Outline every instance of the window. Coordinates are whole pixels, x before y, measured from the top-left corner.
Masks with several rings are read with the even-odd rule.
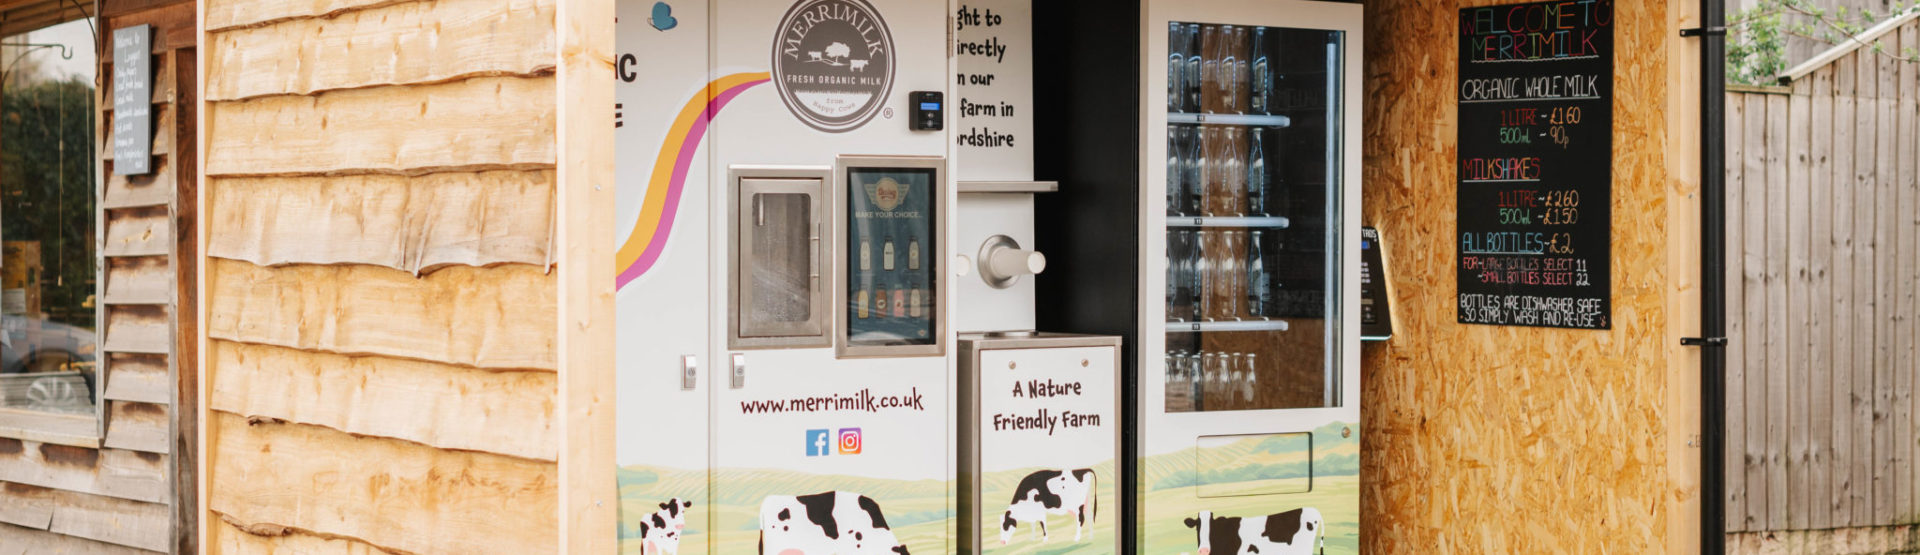
[[[92,32],[88,21],[81,20],[0,39],[0,242],[4,247],[0,263],[0,415],[24,413],[95,418],[99,396],[96,291],[98,277],[96,207],[95,64]]]

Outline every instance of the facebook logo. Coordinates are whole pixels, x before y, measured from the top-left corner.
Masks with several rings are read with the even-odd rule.
[[[806,452],[809,457],[830,455],[836,447],[836,444],[832,438],[831,430],[825,429],[806,430]]]

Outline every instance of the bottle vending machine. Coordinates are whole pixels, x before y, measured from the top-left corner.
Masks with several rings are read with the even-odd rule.
[[[945,4],[903,0],[621,0],[617,12],[616,60],[617,245],[617,477],[620,552],[641,554],[842,553],[945,553],[954,550],[954,337],[949,296],[956,193],[949,170],[951,144],[939,99],[950,84]]]
[[[1361,5],[1299,1],[1192,0],[1146,3],[1142,44],[1141,151],[1141,263],[1136,507],[1139,553],[1357,553],[1359,533],[1358,255],[1352,247],[1359,238]]]

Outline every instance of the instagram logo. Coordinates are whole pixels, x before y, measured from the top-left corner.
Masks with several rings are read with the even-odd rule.
[[[831,455],[832,449],[830,442],[830,430],[824,429],[806,430],[806,453],[808,457]]]
[[[860,428],[841,428],[838,432],[838,450],[841,455],[857,454],[861,453],[863,441],[862,432]]]

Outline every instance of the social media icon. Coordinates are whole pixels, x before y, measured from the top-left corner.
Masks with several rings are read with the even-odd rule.
[[[840,428],[838,434],[838,449],[839,453],[845,455],[861,453],[863,441],[862,432],[860,428]]]
[[[826,429],[815,429],[813,430],[807,430],[806,435],[807,442],[806,449],[807,456],[811,457],[818,456],[824,456],[832,454],[832,446],[831,431]]]

